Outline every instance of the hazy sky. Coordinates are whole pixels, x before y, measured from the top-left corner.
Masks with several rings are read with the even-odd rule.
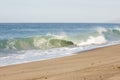
[[[0,22],[120,22],[120,0],[0,0]]]

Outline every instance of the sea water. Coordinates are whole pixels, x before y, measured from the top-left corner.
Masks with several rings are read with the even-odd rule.
[[[4,66],[9,65],[21,63],[48,59],[60,57],[72,55],[76,54],[77,52],[81,52],[101,47],[113,45],[118,44],[120,43],[120,24],[100,23],[0,23],[0,66]]]

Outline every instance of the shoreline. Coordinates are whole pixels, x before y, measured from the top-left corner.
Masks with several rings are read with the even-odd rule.
[[[41,61],[55,59],[64,57],[62,58],[67,57],[69,57],[70,56],[79,54],[89,51],[101,48],[106,48],[107,47],[120,45],[120,43],[116,42],[118,43],[103,45],[105,46],[102,45],[101,47],[101,45],[94,48],[87,49],[82,51],[79,51],[74,53],[68,54],[70,55],[59,56],[51,58],[44,59],[34,60],[29,61],[25,62],[22,62],[18,63],[20,62],[11,64],[5,65],[1,65],[0,67],[12,66],[17,65],[31,63]]]
[[[95,49],[82,52],[79,54],[68,56],[57,58],[46,60],[32,62],[19,64],[12,65],[0,67],[0,80],[47,80],[45,79],[52,80],[116,80],[120,79],[120,58],[119,60],[120,52],[120,45],[115,45],[111,46],[103,47]]]

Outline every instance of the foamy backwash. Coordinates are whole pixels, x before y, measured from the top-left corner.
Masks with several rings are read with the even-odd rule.
[[[0,66],[2,66],[20,63],[33,61],[40,60],[48,59],[65,56],[72,55],[76,53],[77,52],[79,52],[96,48],[112,45],[117,44],[119,44],[120,40],[120,24],[90,24],[70,23],[54,23],[34,24],[29,24],[26,23],[22,24],[0,24]]]

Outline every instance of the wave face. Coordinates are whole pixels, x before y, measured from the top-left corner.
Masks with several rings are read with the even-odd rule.
[[[23,50],[30,49],[47,49],[51,48],[64,47],[71,46],[75,44],[71,41],[69,41],[62,39],[58,39],[57,37],[53,36],[39,36],[41,37],[36,37],[24,38],[20,38],[5,40],[0,40],[0,49],[4,49],[8,50],[12,49],[13,50],[22,50],[25,49]]]
[[[78,23],[74,24],[70,23],[71,24],[66,23],[62,24],[55,23],[51,24],[46,23],[44,24],[0,24],[0,65],[7,65],[25,62],[37,60],[44,59],[54,58],[64,56],[71,55],[74,53],[87,50],[105,46],[110,45],[119,44],[120,40],[120,24],[76,24]]]

